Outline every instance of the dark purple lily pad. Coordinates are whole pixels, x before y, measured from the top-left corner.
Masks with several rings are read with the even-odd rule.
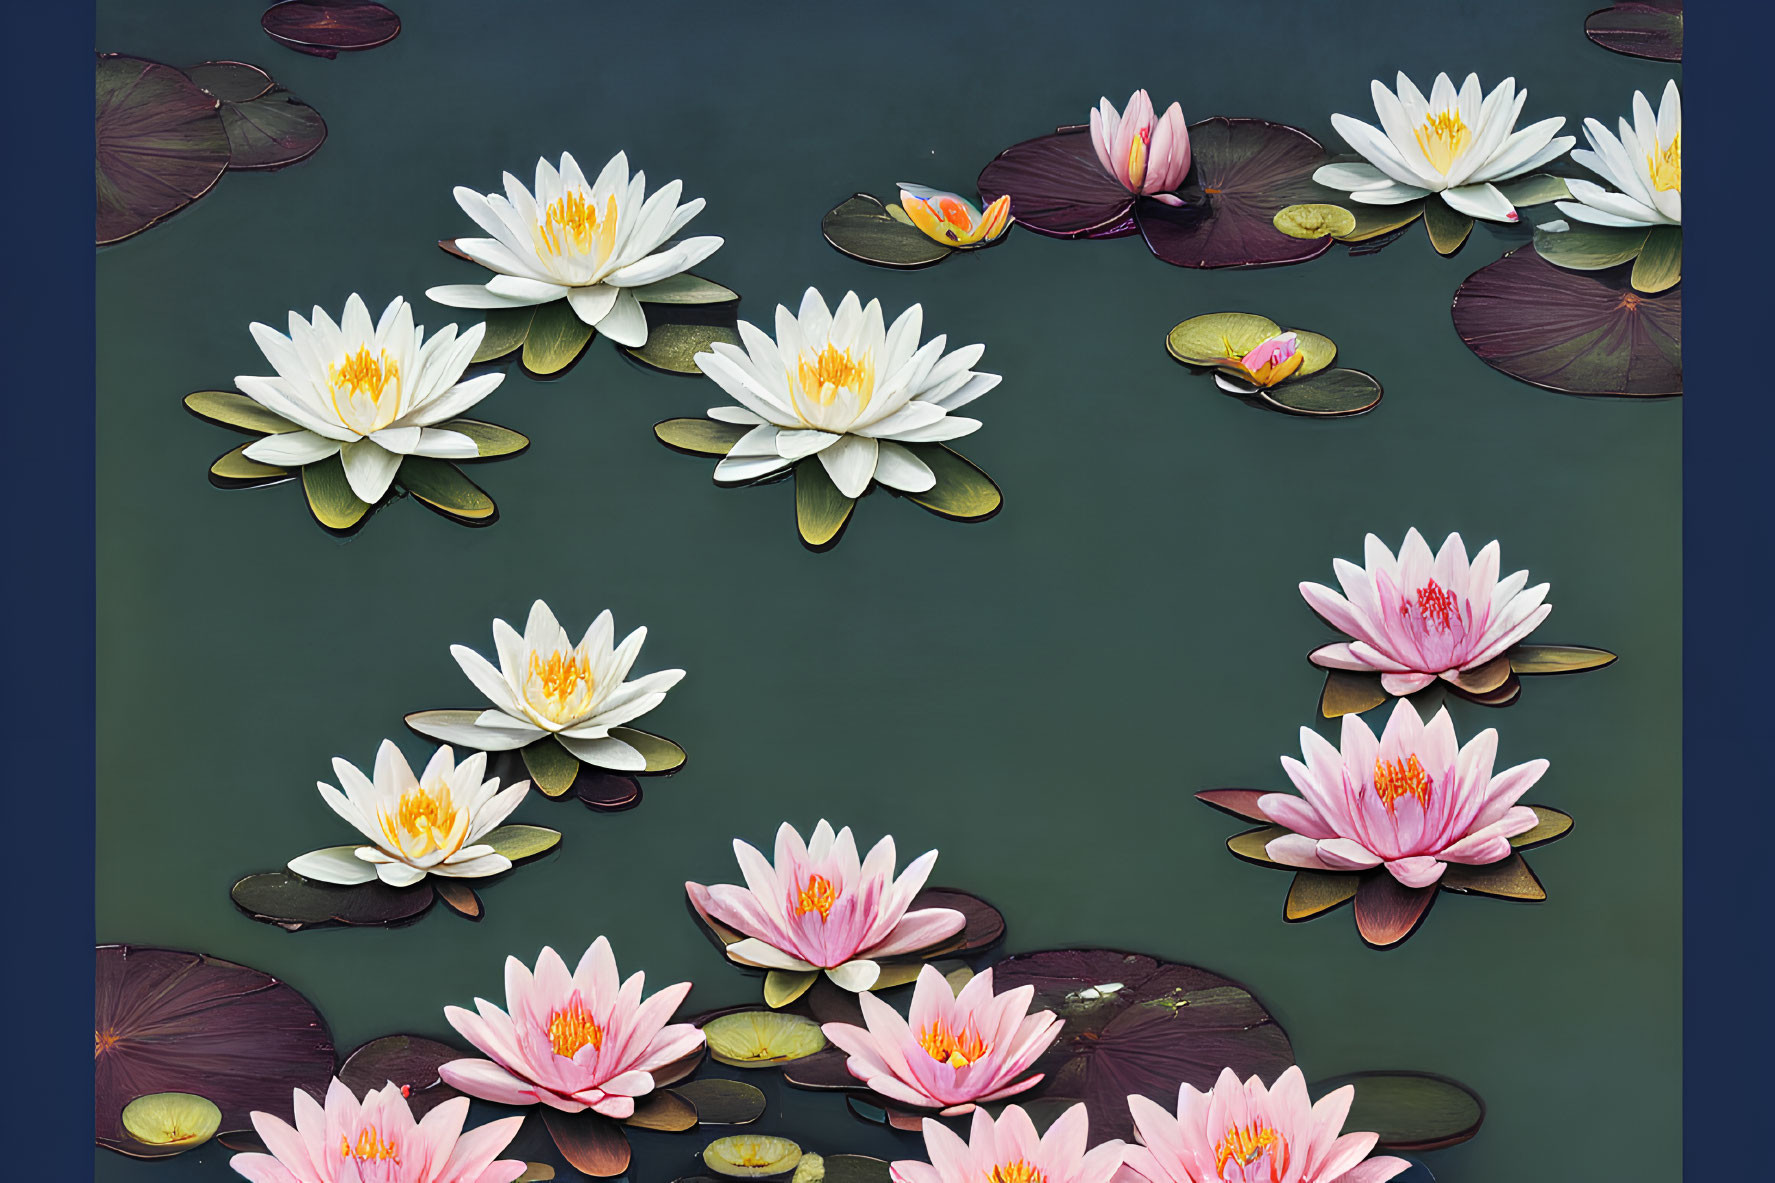
[[[421,1117],[437,1105],[462,1094],[441,1080],[438,1070],[441,1065],[465,1057],[466,1053],[447,1044],[417,1036],[400,1034],[387,1036],[364,1043],[346,1058],[337,1075],[361,1099],[366,1092],[394,1083],[399,1086],[415,1117]]]
[[[1075,949],[1013,956],[994,966],[994,988],[1000,992],[1030,983],[1036,987],[1031,1009],[1050,1009],[1066,1021],[1061,1036],[1035,1067],[1048,1075],[1037,1094],[1044,1099],[1082,1100],[1087,1104],[1093,1142],[1133,1136],[1126,1097],[1139,1093],[1171,1108],[1181,1081],[1207,1090],[1224,1067],[1271,1081],[1295,1061],[1287,1035],[1256,998],[1240,984],[1200,968],[1107,949]]]
[[[1682,61],[1684,18],[1682,0],[1636,0],[1592,12],[1585,20],[1586,36],[1599,46],[1621,54],[1662,61]]]
[[[1634,291],[1625,266],[1602,271],[1572,271],[1549,264],[1530,245],[1519,248],[1467,278],[1456,292],[1453,305],[1454,326],[1464,342],[1486,364],[1520,380],[1555,391],[1597,395],[1662,396],[1682,394],[1680,286],[1656,295]]]
[[[944,956],[960,955],[985,949],[1002,939],[1006,925],[1002,913],[988,902],[973,894],[951,888],[927,887],[916,896],[910,905],[911,909],[948,908],[961,912],[968,922],[959,936],[960,944],[950,943],[942,947]]]
[[[189,68],[186,72],[193,81],[217,99],[230,147],[229,169],[269,171],[282,168],[310,157],[325,141],[328,127],[317,111],[290,94],[257,66],[233,61],[211,61]]]
[[[326,1024],[310,1003],[292,987],[255,969],[192,952],[141,946],[107,945],[96,948],[95,1007],[95,1141],[126,1154],[157,1156],[166,1149],[143,1146],[128,1135],[121,1123],[122,1108],[139,1095],[182,1091],[205,1097],[221,1109],[223,1130],[249,1128],[251,1111],[260,1110],[291,1119],[293,1091],[300,1088],[322,1099],[333,1072],[335,1051]]]
[[[280,44],[299,52],[331,59],[342,51],[359,51],[374,48],[390,41],[401,31],[399,16],[383,5],[365,0],[334,0],[327,2],[312,0],[286,0],[267,9],[260,20],[264,31]]]
[[[96,181],[97,189],[96,244],[119,242],[149,227],[206,194],[227,168],[231,150],[217,100],[177,69],[163,64],[117,54],[98,54],[96,65]]]
[[[1277,212],[1290,205],[1311,202],[1320,191],[1312,180],[1313,171],[1326,160],[1324,149],[1314,138],[1298,128],[1259,119],[1214,117],[1189,126],[1192,168],[1179,195],[1186,203],[1179,208],[1143,199],[1136,208],[1140,229],[1153,253],[1166,262],[1192,268],[1252,267],[1296,263],[1312,259],[1330,249],[1332,238],[1303,239],[1284,234],[1273,225]]]
[[[230,893],[236,905],[255,919],[293,931],[329,924],[353,926],[390,926],[411,922],[432,906],[436,895],[431,883],[423,881],[410,887],[394,888],[377,881],[351,886],[330,885],[283,871],[249,875],[236,883]]]
[[[1073,128],[1028,140],[1004,150],[981,171],[977,182],[983,205],[1010,193],[1013,221],[1037,233],[1059,238],[1120,237],[1134,232],[1134,196],[1103,168],[1097,157],[1087,128]]]
[[[570,1114],[545,1106],[541,1108],[545,1127],[563,1157],[575,1168],[584,1174],[597,1178],[615,1177],[628,1170],[631,1154],[630,1146],[621,1124],[591,1110]]]

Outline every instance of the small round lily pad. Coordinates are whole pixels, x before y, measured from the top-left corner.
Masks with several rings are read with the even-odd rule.
[[[767,1009],[738,1011],[717,1017],[702,1026],[710,1056],[719,1063],[742,1068],[773,1066],[815,1054],[827,1045],[819,1024],[805,1017]]]
[[[695,1106],[699,1125],[747,1125],[762,1116],[766,1108],[766,1097],[760,1089],[744,1082],[717,1078],[710,1078],[677,1085],[671,1089]]]
[[[1273,219],[1275,228],[1292,238],[1312,239],[1327,236],[1338,238],[1355,232],[1357,221],[1355,215],[1343,206],[1331,204],[1309,203],[1287,206],[1277,212]]]
[[[386,44],[400,33],[401,25],[398,15],[383,5],[365,0],[286,0],[266,10],[261,17],[262,28],[275,41],[298,52],[331,59],[342,51],[362,51]]]
[[[821,229],[826,240],[843,254],[873,265],[903,269],[926,267],[946,259],[954,249],[929,237],[908,221],[893,217],[885,203],[870,194],[858,193],[827,212],[822,218]]]
[[[761,1178],[785,1174],[795,1169],[802,1157],[802,1149],[797,1143],[782,1137],[754,1134],[741,1134],[717,1139],[705,1148],[702,1155],[705,1165],[720,1175],[738,1178]]]
[[[122,1110],[121,1119],[125,1131],[140,1143],[151,1147],[188,1149],[206,1142],[215,1135],[220,1126],[221,1111],[211,1100],[195,1094],[182,1092],[165,1092],[136,1097]]]

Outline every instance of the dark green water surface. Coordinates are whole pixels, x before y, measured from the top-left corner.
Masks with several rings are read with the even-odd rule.
[[[1008,951],[1107,944],[1207,966],[1249,984],[1288,1029],[1309,1078],[1368,1068],[1423,1068],[1471,1083],[1491,1107],[1478,1139],[1425,1159],[1443,1181],[1675,1179],[1679,1172],[1679,402],[1571,398],[1519,384],[1483,366],[1453,334],[1447,306],[1459,281],[1527,236],[1482,226],[1455,259],[1437,258],[1419,230],[1377,255],[1239,273],[1187,271],[1156,262],[1137,240],[1072,244],[1021,233],[991,252],[915,273],[881,272],[838,255],[819,236],[819,216],[845,194],[910,179],[964,190],[994,152],[1143,86],[1190,117],[1249,114],[1297,124],[1333,144],[1332,110],[1371,119],[1370,78],[1513,74],[1531,92],[1524,118],[1614,116],[1671,70],[1602,51],[1582,37],[1589,0],[1468,6],[1391,3],[796,7],[752,4],[408,3],[393,44],[331,62],[290,53],[262,35],[254,4],[101,2],[99,47],[177,63],[230,57],[259,63],[327,117],[332,137],[312,160],[275,175],[231,174],[190,210],[99,256],[99,940],[194,948],[282,975],[316,1002],[343,1049],[394,1030],[448,1036],[442,1006],[500,994],[502,958],[551,943],[573,957],[599,932],[656,984],[693,978],[701,1007],[754,998],[758,983],[716,956],[684,912],[682,881],[734,879],[729,841],[827,817],[914,852],[941,848],[936,880],[979,892],[1009,916]],[[555,383],[513,372],[476,413],[533,437],[528,454],[474,473],[501,505],[497,524],[473,531],[401,502],[343,542],[316,527],[293,487],[224,493],[204,473],[239,438],[189,416],[179,398],[267,368],[246,326],[361,292],[374,308],[404,293],[431,327],[474,315],[428,304],[424,288],[478,277],[432,244],[472,229],[449,195],[571,148],[589,171],[622,147],[656,184],[677,176],[709,205],[692,227],[728,241],[699,271],[739,290],[754,322],[810,285],[925,308],[927,330],[981,343],[1004,384],[970,409],[986,426],[961,446],[1005,489],[1005,512],[983,526],[948,523],[885,495],[867,498],[838,549],[811,555],[795,540],[791,488],[717,490],[711,464],[660,447],[650,425],[728,402],[710,382],[641,371],[604,342]],[[1444,896],[1422,932],[1392,953],[1365,949],[1346,910],[1301,926],[1280,919],[1287,876],[1234,861],[1222,844],[1238,824],[1190,799],[1203,786],[1287,787],[1277,760],[1316,719],[1320,678],[1302,656],[1333,636],[1296,593],[1374,531],[1395,545],[1408,527],[1503,542],[1504,567],[1551,581],[1555,611],[1537,639],[1603,645],[1623,657],[1596,675],[1532,680],[1511,709],[1452,704],[1460,735],[1497,726],[1503,766],[1544,755],[1553,767],[1531,797],[1575,815],[1576,831],[1532,859],[1552,898],[1538,906]],[[336,754],[366,766],[385,735],[421,757],[404,712],[477,702],[447,647],[491,648],[490,619],[519,620],[540,595],[577,631],[602,607],[651,632],[639,669],[683,666],[689,676],[644,723],[684,743],[691,765],[617,816],[532,798],[515,819],[563,829],[561,850],[488,889],[480,925],[437,910],[407,929],[288,933],[246,919],[227,896],[235,878],[351,837],[313,789]],[[1372,415],[1322,423],[1251,410],[1168,359],[1163,334],[1186,315],[1241,309],[1328,334],[1388,391]],[[851,1119],[835,1098],[796,1096],[823,1149],[907,1155],[918,1147]],[[216,1147],[161,1165],[97,1153],[102,1180],[232,1179]],[[675,1178],[700,1138],[638,1153],[636,1183]]]

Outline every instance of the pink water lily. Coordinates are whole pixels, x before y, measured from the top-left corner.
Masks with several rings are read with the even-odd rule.
[[[1478,865],[1496,862],[1511,855],[1510,838],[1534,828],[1538,820],[1533,810],[1515,802],[1545,774],[1550,762],[1539,758],[1493,774],[1497,745],[1496,729],[1486,729],[1458,749],[1454,726],[1445,708],[1426,725],[1408,700],[1399,700],[1379,741],[1357,714],[1343,715],[1341,752],[1311,729],[1300,729],[1304,763],[1284,756],[1282,765],[1301,796],[1269,792],[1258,799],[1257,808],[1272,821],[1293,831],[1266,844],[1268,857],[1292,867],[1356,872],[1383,865],[1404,886],[1421,889],[1439,881],[1448,863]]]
[[[1122,113],[1105,96],[1091,113],[1089,130],[1099,163],[1131,193],[1149,196],[1167,204],[1182,205],[1182,201],[1174,193],[1190,169],[1191,153],[1188,130],[1179,104],[1175,102],[1158,118],[1147,90],[1134,91]]]
[[[1035,988],[1028,984],[995,996],[990,968],[973,977],[958,994],[932,965],[921,968],[906,1019],[871,993],[858,996],[866,1027],[830,1022],[821,1027],[829,1041],[848,1053],[847,1068],[874,1091],[904,1105],[939,1109],[944,1116],[964,1115],[976,1106],[1024,1092],[1042,1081],[1042,1073],[1022,1076],[1058,1036],[1064,1022],[1048,1010],[1027,1013]]]
[[[923,1131],[929,1161],[899,1160],[890,1165],[892,1183],[1109,1183],[1123,1163],[1125,1143],[1113,1139],[1087,1151],[1088,1117],[1086,1106],[1081,1102],[1066,1109],[1040,1137],[1026,1112],[1017,1105],[1007,1105],[996,1122],[986,1110],[975,1108],[967,1142],[936,1119],[924,1118]]]
[[[644,974],[637,972],[621,983],[607,939],[599,936],[571,972],[553,948],[543,948],[533,973],[516,957],[508,957],[505,969],[508,1014],[485,1000],[475,999],[476,1013],[453,1005],[444,1012],[452,1026],[490,1059],[460,1059],[443,1064],[439,1074],[446,1083],[476,1098],[512,1105],[542,1104],[570,1114],[590,1109],[617,1120],[633,1116],[635,1101],[655,1088],[654,1073],[695,1052],[703,1043],[703,1035],[694,1025],[667,1023],[692,986],[687,982],[667,987],[643,1001]]]
[[[1356,1090],[1347,1084],[1312,1104],[1300,1068],[1290,1066],[1269,1089],[1256,1075],[1241,1083],[1231,1068],[1223,1069],[1213,1088],[1203,1094],[1187,1083],[1181,1086],[1176,1116],[1143,1095],[1128,1097],[1139,1143],[1126,1148],[1127,1172],[1152,1183],[1383,1183],[1411,1167],[1408,1161],[1393,1156],[1368,1157],[1379,1139],[1375,1132],[1340,1134]]]
[[[853,991],[869,990],[880,976],[879,958],[914,954],[948,940],[966,927],[964,914],[949,908],[908,909],[928,878],[938,854],[933,850],[918,857],[895,879],[896,851],[892,837],[883,837],[861,862],[850,827],[836,831],[822,819],[806,844],[794,827],[784,822],[777,832],[774,865],[749,844],[737,839],[732,844],[747,886],[685,883],[691,903],[705,919],[738,932],[742,938],[725,949],[730,959],[754,967],[793,972],[821,970],[839,987]]]
[[[528,1169],[525,1161],[497,1158],[518,1133],[523,1117],[505,1118],[464,1132],[470,1102],[462,1096],[440,1103],[416,1122],[400,1086],[393,1083],[367,1093],[361,1105],[348,1086],[336,1079],[331,1082],[324,1108],[302,1089],[294,1090],[294,1127],[264,1111],[251,1113],[254,1128],[270,1153],[240,1153],[229,1159],[231,1168],[254,1183],[511,1183]]]
[[[1392,695],[1412,694],[1440,678],[1450,681],[1497,658],[1532,633],[1552,611],[1544,601],[1550,584],[1527,587],[1528,571],[1518,571],[1500,581],[1500,546],[1494,539],[1470,562],[1460,534],[1450,534],[1435,555],[1415,528],[1408,531],[1397,558],[1373,533],[1366,536],[1364,568],[1339,558],[1333,564],[1343,595],[1317,583],[1302,582],[1299,591],[1315,611],[1353,640],[1322,646],[1309,659],[1322,668],[1382,673],[1383,688]]]
[[[1277,384],[1294,374],[1304,363],[1305,355],[1299,351],[1297,334],[1291,331],[1268,338],[1238,360],[1238,364],[1248,379],[1257,386],[1267,388]]]

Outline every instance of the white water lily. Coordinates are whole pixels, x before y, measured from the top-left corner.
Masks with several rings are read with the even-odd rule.
[[[484,780],[487,753],[477,751],[458,765],[449,746],[440,747],[417,778],[395,743],[385,739],[378,750],[372,779],[341,757],[332,761],[341,789],[320,781],[317,786],[328,805],[374,844],[354,850],[338,847],[311,852],[290,861],[289,869],[307,878],[348,886],[378,879],[392,887],[410,886],[429,874],[457,878],[481,877],[500,873],[513,866],[509,859],[478,841],[501,824],[529,792],[529,781],[520,781],[501,791],[498,779]]]
[[[985,348],[975,343],[944,355],[946,337],[941,334],[921,346],[922,307],[914,304],[886,328],[879,300],[863,305],[855,292],[846,293],[834,314],[816,289],[808,288],[797,314],[778,306],[775,340],[744,320],[737,325],[745,349],[720,341],[695,356],[695,364],[741,405],[709,409],[710,419],[753,427],[716,466],[715,479],[728,482],[750,481],[771,475],[816,454],[841,495],[860,497],[872,480],[905,492],[925,492],[936,484],[932,470],[902,443],[942,442],[973,433],[982,423],[950,413],[996,387],[1001,377],[973,371]]]
[[[609,732],[651,711],[684,676],[683,669],[662,670],[626,682],[648,631],[639,627],[613,647],[613,615],[607,610],[599,614],[576,646],[543,600],[533,604],[523,636],[500,618],[493,622],[498,667],[464,644],[451,646],[452,657],[493,706],[469,723],[435,717],[445,712],[422,712],[408,718],[412,728],[433,737],[490,751],[514,750],[551,735],[582,762],[619,771],[636,771],[647,767],[642,753]]]
[[[1636,91],[1632,100],[1633,120],[1620,119],[1618,138],[1594,118],[1585,119],[1584,130],[1592,150],[1575,150],[1571,158],[1615,186],[1614,193],[1593,182],[1577,179],[1566,182],[1574,200],[1557,202],[1557,208],[1572,219],[1601,226],[1634,227],[1681,224],[1681,99],[1675,80],[1668,82],[1655,115],[1644,93]]]
[[[425,340],[422,327],[414,326],[411,305],[397,296],[374,324],[360,295],[350,296],[339,324],[317,306],[311,323],[291,311],[288,337],[260,322],[250,325],[252,335],[277,373],[275,377],[236,376],[238,389],[267,409],[299,426],[301,430],[269,435],[245,447],[244,456],[262,463],[292,468],[340,455],[351,490],[362,501],[374,503],[387,491],[406,455],[465,460],[479,455],[475,441],[464,434],[435,426],[465,412],[499,385],[505,375],[495,372],[460,381],[481,341],[485,325],[476,324],[458,336],[454,323]]]
[[[484,194],[459,186],[453,192],[461,208],[492,237],[457,239],[456,249],[498,274],[484,285],[446,285],[427,289],[428,298],[449,306],[486,309],[531,306],[566,298],[579,319],[623,346],[640,347],[648,338],[647,324],[636,292],[682,273],[711,255],[724,241],[718,236],[693,237],[659,249],[705,207],[701,197],[679,205],[682,183],[675,179],[648,196],[644,171],[630,175],[626,153],[618,152],[589,185],[571,153],[563,153],[558,170],[544,158],[537,162],[534,193],[509,173],[504,175],[505,194]]]
[[[1510,222],[1519,220],[1513,204],[1494,185],[1544,166],[1572,148],[1575,137],[1555,135],[1564,124],[1564,117],[1548,118],[1517,131],[1514,127],[1528,96],[1508,77],[1484,98],[1477,74],[1469,74],[1457,92],[1448,74],[1438,74],[1428,100],[1402,72],[1397,77],[1397,96],[1377,80],[1370,85],[1381,128],[1339,113],[1330,118],[1335,129],[1368,163],[1325,165],[1313,175],[1320,184],[1350,192],[1356,202],[1381,205],[1400,204],[1438,193],[1451,208],[1479,219]]]

